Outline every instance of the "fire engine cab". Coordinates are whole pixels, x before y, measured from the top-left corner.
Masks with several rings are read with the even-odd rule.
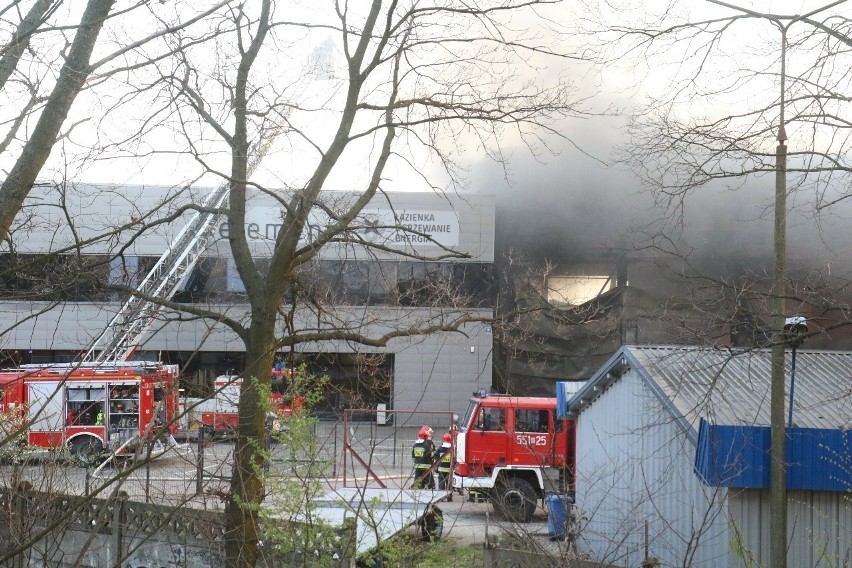
[[[146,362],[88,363],[40,365],[24,365],[20,368],[0,371],[0,409],[6,420],[20,425],[26,444],[35,447],[54,449],[67,447],[72,455],[89,464],[105,450],[131,449],[134,441],[147,440],[174,433],[177,427],[174,419],[178,410],[177,366]]]
[[[468,410],[460,422],[455,436],[456,460],[453,475],[453,487],[484,493],[491,498],[495,510],[506,518],[520,522],[527,522],[533,517],[538,501],[550,492],[563,493],[573,490],[575,431],[575,421],[556,417],[557,398],[521,397],[502,395],[481,395],[471,399]]]

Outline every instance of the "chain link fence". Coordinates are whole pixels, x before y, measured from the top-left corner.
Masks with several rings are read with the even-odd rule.
[[[374,487],[399,489],[411,487],[414,480],[412,454],[412,446],[417,440],[418,432],[423,425],[435,425],[433,436],[436,448],[440,446],[443,433],[451,431],[454,424],[454,414],[447,412],[399,410],[346,410],[342,422],[342,434],[341,471],[338,475],[342,486]],[[437,424],[447,425],[442,430]]]
[[[11,487],[23,482],[35,490],[73,495],[99,495],[119,492],[132,500],[150,503],[181,504],[200,499],[212,508],[228,495],[234,459],[234,438],[224,436],[214,436],[200,429],[184,433],[180,443],[159,455],[149,446],[142,447],[135,457],[108,459],[94,467],[80,467],[58,452],[38,452],[0,465],[0,471]],[[413,480],[412,446],[417,439],[417,433],[423,424],[453,424],[450,412],[375,411],[346,411],[340,420],[309,419],[305,431],[297,438],[288,435],[286,423],[284,432],[268,437],[266,474],[272,478],[309,475],[326,483],[330,487],[409,488]],[[435,444],[439,447],[442,435],[449,428],[435,426]]]

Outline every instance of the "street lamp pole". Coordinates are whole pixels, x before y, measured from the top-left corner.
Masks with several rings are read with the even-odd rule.
[[[782,57],[780,123],[777,135],[774,219],[774,265],[772,295],[772,327],[773,331],[771,356],[770,417],[771,432],[770,447],[770,568],[786,568],[787,528],[786,466],[785,445],[786,436],[785,423],[785,376],[784,369],[785,349],[784,326],[785,319],[786,269],[786,165],[787,154],[784,110],[786,34],[787,26],[781,26],[782,36]]]
[[[774,264],[772,294],[772,330],[770,405],[770,423],[771,429],[770,452],[770,520],[769,524],[770,568],[787,568],[787,510],[785,442],[786,438],[785,419],[785,377],[784,366],[786,339],[784,330],[785,320],[786,273],[787,157],[785,117],[787,31],[792,24],[840,4],[846,0],[838,0],[802,15],[782,16],[758,12],[716,0],[706,0],[711,3],[727,7],[753,17],[768,20],[778,26],[782,35],[779,127],[777,133],[774,220]]]

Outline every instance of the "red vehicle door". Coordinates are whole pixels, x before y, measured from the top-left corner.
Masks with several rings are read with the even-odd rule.
[[[509,465],[509,454],[510,440],[507,428],[507,409],[503,407],[480,406],[467,434],[467,452],[466,461],[473,475],[490,475],[492,466],[498,466]]]
[[[553,412],[548,408],[513,408],[514,428],[513,434],[513,454],[511,458],[511,465],[554,466],[554,451]]]

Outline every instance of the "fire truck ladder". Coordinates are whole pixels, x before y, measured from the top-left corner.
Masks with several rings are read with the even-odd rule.
[[[141,338],[154,322],[162,309],[162,305],[153,299],[167,300],[172,297],[185,277],[192,271],[201,255],[212,242],[220,220],[223,216],[219,211],[229,196],[230,185],[226,182],[212,191],[205,200],[202,211],[195,212],[188,223],[180,232],[145,278],[111,321],[107,328],[95,339],[83,357],[82,361],[102,363],[129,360],[141,342]],[[277,136],[285,129],[287,111],[281,124],[260,132],[256,144],[249,151],[250,160],[247,166],[247,178],[252,174],[268,152]],[[309,75],[317,79],[334,77],[327,67],[330,47],[325,45],[316,50],[305,66],[302,75]],[[297,92],[296,99],[303,91],[304,85]]]
[[[145,332],[153,325],[163,306],[153,299],[167,300],[172,297],[185,277],[190,273],[203,253],[213,241],[218,226],[223,214],[219,211],[229,196],[230,184],[226,182],[213,190],[204,201],[201,211],[196,211],[169,246],[166,251],[113,318],[107,327],[90,346],[83,358],[83,362],[105,363],[129,360],[138,347]],[[259,140],[247,169],[249,175],[254,171],[269,149],[279,130],[275,129]]]
[[[192,271],[201,255],[211,242],[220,218],[220,213],[209,211],[195,212],[151,270],[135,290],[141,295],[132,294],[113,318],[107,327],[93,343],[84,356],[83,361],[106,362],[122,361],[129,359],[139,344],[141,337],[153,323],[163,306],[145,298],[171,298],[177,290],[184,277]],[[218,187],[205,199],[204,208],[220,208],[229,195],[229,185],[225,183]]]

